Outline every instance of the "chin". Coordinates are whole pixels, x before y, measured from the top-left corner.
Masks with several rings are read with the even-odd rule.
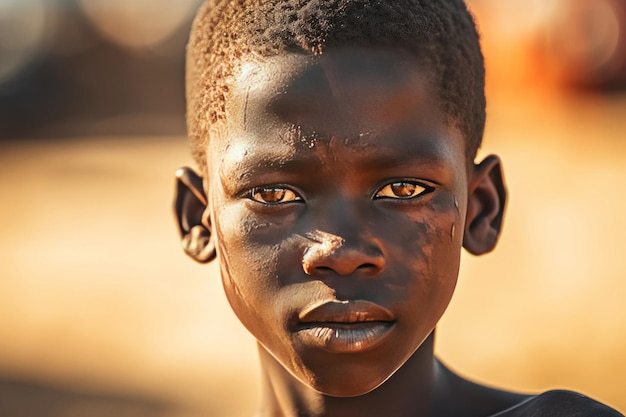
[[[365,385],[362,383],[355,385],[353,380],[345,382],[345,384],[339,383],[330,384],[333,386],[312,386],[313,389],[322,394],[327,396],[339,398],[348,398],[361,396],[370,393],[383,384],[385,380]]]
[[[354,364],[347,369],[345,366],[331,365],[321,372],[311,372],[316,376],[314,380],[304,383],[312,389],[324,395],[333,397],[344,398],[355,397],[367,394],[378,388],[394,374],[393,370],[372,369],[372,367],[362,363],[360,364]],[[334,370],[329,373],[329,369]],[[336,361],[340,362],[341,358]]]

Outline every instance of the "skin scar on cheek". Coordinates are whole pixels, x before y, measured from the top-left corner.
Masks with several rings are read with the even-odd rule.
[[[453,221],[451,228],[451,240],[454,240],[455,236],[455,231],[456,229],[455,224],[456,226],[456,221],[457,220]],[[454,197],[454,205],[456,209],[457,213],[457,217],[458,219],[459,211],[459,205],[458,201],[456,197]]]

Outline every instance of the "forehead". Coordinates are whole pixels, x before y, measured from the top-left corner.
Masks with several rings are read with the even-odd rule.
[[[224,151],[240,158],[249,154],[250,148],[269,148],[276,153],[292,154],[306,151],[316,145],[318,149],[337,139],[345,146],[360,148],[376,147],[379,152],[405,150],[435,153],[453,145],[464,153],[464,143],[459,132],[449,126],[441,110],[435,87],[425,66],[414,55],[400,49],[344,48],[330,51],[318,56],[306,56],[298,54],[286,54],[258,61],[250,61],[243,63],[230,90],[226,105],[226,120],[211,137],[209,163],[216,158],[222,161]]]
[[[231,98],[227,105],[228,116],[235,123],[257,121],[246,117],[261,114],[273,118],[277,116],[286,121],[315,125],[320,128],[325,126],[334,133],[343,133],[332,130],[345,125],[345,114],[350,112],[368,116],[360,121],[360,127],[367,128],[367,122],[394,125],[403,121],[401,116],[409,116],[408,110],[418,104],[421,112],[438,113],[439,105],[427,73],[420,65],[419,61],[407,52],[400,50],[353,48],[343,48],[316,56],[289,54],[271,58],[262,63],[244,63],[233,86]],[[427,103],[421,100],[429,94]]]

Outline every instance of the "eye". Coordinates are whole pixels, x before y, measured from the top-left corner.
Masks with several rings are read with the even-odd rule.
[[[432,188],[421,185],[418,183],[410,181],[398,181],[386,185],[379,190],[375,195],[375,198],[407,199],[411,199],[431,190]]]
[[[282,186],[264,186],[262,187],[256,187],[250,190],[248,197],[257,202],[265,204],[280,204],[303,200],[300,196],[290,189]]]

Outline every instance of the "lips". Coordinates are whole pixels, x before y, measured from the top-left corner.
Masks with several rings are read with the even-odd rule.
[[[385,339],[394,325],[394,315],[388,310],[374,303],[365,300],[345,301],[334,301],[336,300],[312,305],[304,309],[299,315],[299,328],[296,334],[302,343],[308,346],[315,347],[334,353],[358,353],[373,349]]]
[[[389,310],[369,301],[361,300],[356,300],[352,301],[330,301],[319,304],[315,304],[303,310],[299,315],[300,322],[305,323],[311,323],[315,322],[324,323],[343,323],[347,324],[363,322],[380,321],[394,321],[394,316]]]

